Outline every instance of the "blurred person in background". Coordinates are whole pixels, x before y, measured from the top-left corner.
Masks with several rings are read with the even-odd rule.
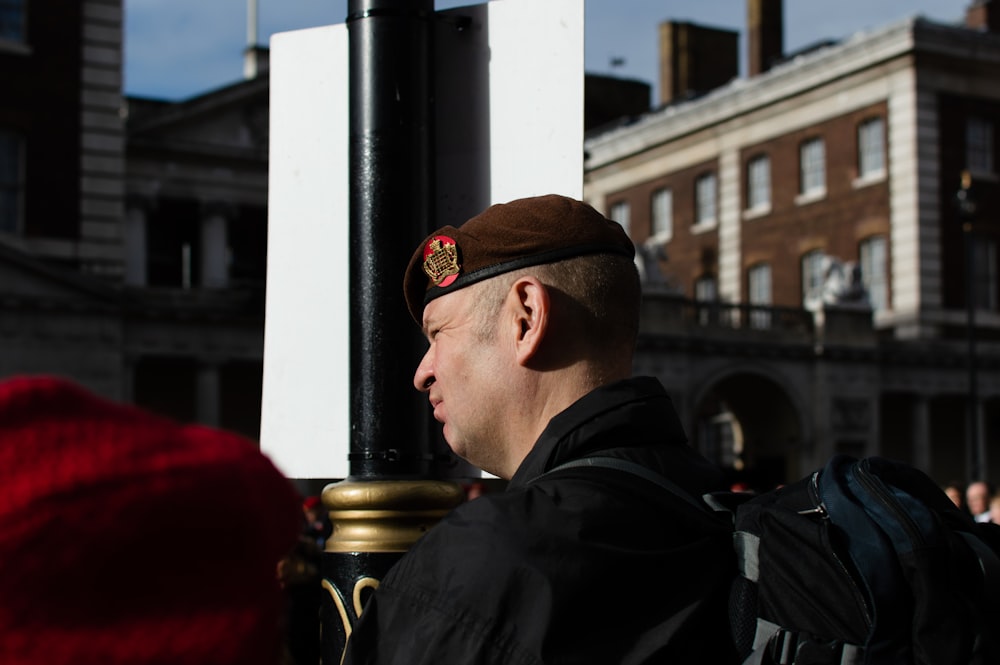
[[[990,500],[989,521],[995,524],[1000,524],[1000,496],[995,496]]]
[[[965,500],[965,489],[963,485],[957,481],[953,481],[944,486],[943,490],[956,507],[966,511]]]
[[[993,489],[991,484],[981,480],[970,483],[966,491],[966,507],[977,522],[989,522],[989,510],[990,502],[993,496]]]

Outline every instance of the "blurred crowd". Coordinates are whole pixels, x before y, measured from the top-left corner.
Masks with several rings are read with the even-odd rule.
[[[990,522],[1000,524],[1000,495],[996,494],[995,486],[990,482],[985,480],[973,481],[967,486],[957,482],[948,483],[943,489],[956,506],[967,512],[978,522]]]
[[[286,649],[282,665],[314,665],[319,662],[321,641],[319,616],[322,599],[321,574],[321,559],[326,540],[332,532],[332,526],[318,496],[306,496],[302,503],[301,531],[297,542],[290,553],[278,565],[278,577],[287,597]]]

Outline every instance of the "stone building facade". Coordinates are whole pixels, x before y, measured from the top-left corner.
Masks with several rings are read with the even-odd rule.
[[[259,427],[266,238],[267,80],[255,77],[182,104],[124,98],[122,91],[123,6],[121,0],[31,0],[6,8],[0,26],[0,80],[5,90],[0,109],[0,376],[45,373],[67,376],[107,397],[138,403],[175,417],[228,427],[256,437]]]

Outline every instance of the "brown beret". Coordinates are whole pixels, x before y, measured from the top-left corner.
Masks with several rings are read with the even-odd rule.
[[[612,253],[634,258],[634,244],[619,224],[606,218],[589,205],[571,198],[552,194],[515,200],[505,204],[496,204],[464,223],[460,228],[445,226],[433,232],[418,246],[409,263],[404,279],[404,291],[408,309],[416,322],[422,325],[422,312],[427,303],[438,297],[486,279],[521,268],[554,262],[587,254]]]

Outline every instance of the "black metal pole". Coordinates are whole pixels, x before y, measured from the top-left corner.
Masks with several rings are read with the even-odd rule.
[[[423,476],[429,471],[426,427],[415,426],[426,414],[409,381],[419,356],[416,337],[402,297],[402,274],[413,248],[428,233],[432,216],[432,102],[431,59],[433,0],[348,0],[349,65],[350,283],[351,408],[350,476],[361,478]]]
[[[962,227],[964,246],[966,293],[966,320],[968,383],[967,422],[967,440],[968,482],[982,480],[984,476],[985,455],[979,433],[976,345],[976,326],[975,309],[977,304],[975,246],[975,223],[978,206],[970,172],[966,170],[961,173],[960,187],[955,196],[956,207]]]
[[[431,229],[434,176],[432,86],[433,0],[349,0],[347,22],[349,45],[349,169],[350,409],[351,423],[348,479],[325,487],[322,499],[334,526],[322,559],[321,658],[324,665],[339,664],[349,637],[367,599],[387,571],[420,536],[463,498],[460,485],[430,480],[431,464],[428,406],[412,387],[411,379],[421,353],[421,341],[407,311],[402,292],[402,276],[413,248]]]
[[[966,220],[963,224],[963,232],[965,237],[967,321],[967,354],[969,391],[967,413],[969,437],[969,450],[970,466],[969,471],[970,481],[982,480],[983,476],[983,462],[979,440],[977,369],[976,352],[976,294],[975,240],[971,222]]]

